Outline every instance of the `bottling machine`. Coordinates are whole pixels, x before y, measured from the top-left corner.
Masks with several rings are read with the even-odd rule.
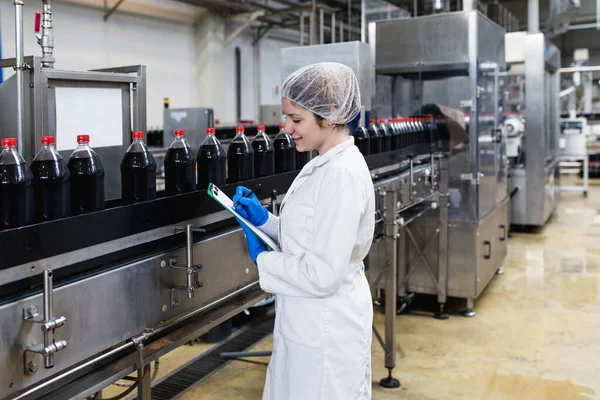
[[[503,29],[476,10],[404,19],[381,21],[369,24],[370,44],[374,52],[377,84],[377,99],[392,99],[375,105],[378,115],[391,116],[409,115],[414,112],[429,114],[446,121],[450,143],[448,151],[448,206],[440,200],[441,209],[448,212],[447,245],[437,248],[431,245],[440,231],[438,216],[425,215],[409,224],[402,225],[399,241],[397,284],[398,295],[403,303],[410,292],[437,295],[440,306],[439,318],[444,318],[443,306],[448,296],[466,299],[466,316],[474,316],[473,303],[496,273],[502,273],[501,265],[507,254],[508,215],[507,166],[504,135],[501,124],[505,117],[499,106],[504,88],[501,76],[505,69]],[[389,251],[386,245],[375,243],[368,262],[374,270],[384,265],[382,255]],[[378,287],[384,287],[384,282],[377,282]]]
[[[559,156],[559,83],[560,51],[542,33],[524,32],[513,32],[506,34],[506,63],[509,68],[506,74],[506,93],[503,100],[503,107],[513,120],[506,120],[506,130],[510,136],[515,135],[509,141],[518,139],[519,144],[518,149],[512,147],[509,169],[509,190],[512,195],[510,210],[510,223],[514,225],[527,226],[543,226],[555,209],[559,187],[557,183]],[[522,123],[513,123],[515,119]]]

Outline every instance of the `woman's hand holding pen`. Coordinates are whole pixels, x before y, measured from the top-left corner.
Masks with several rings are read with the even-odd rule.
[[[243,186],[237,186],[236,193],[233,198],[234,205],[237,203],[234,210],[257,227],[263,225],[268,219],[268,212],[261,204],[256,195],[247,188]]]

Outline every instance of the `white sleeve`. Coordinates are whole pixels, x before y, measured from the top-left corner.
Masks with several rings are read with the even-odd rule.
[[[294,255],[277,252],[262,252],[257,259],[257,263],[261,288],[266,292],[299,297],[327,297],[337,293],[346,274],[356,240],[365,202],[360,186],[349,170],[338,169],[324,178],[319,190],[314,219],[314,237],[303,253]]]
[[[274,216],[273,214],[269,212],[267,221],[262,225],[258,227],[262,232],[266,234],[272,239],[276,242],[278,242],[279,228],[279,217]]]

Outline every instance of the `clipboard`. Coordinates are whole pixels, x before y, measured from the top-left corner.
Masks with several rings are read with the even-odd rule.
[[[264,233],[257,227],[237,213],[233,207],[233,201],[214,184],[210,183],[207,191],[209,196],[212,198],[248,228],[253,231],[268,248],[273,251],[281,251],[277,243]]]

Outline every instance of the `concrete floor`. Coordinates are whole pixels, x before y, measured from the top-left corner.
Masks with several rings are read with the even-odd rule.
[[[403,383],[400,389],[389,391],[379,387],[378,380],[385,376],[382,348],[373,341],[373,399],[441,400],[446,399],[544,399],[561,400],[600,399],[600,186],[592,186],[587,200],[579,193],[563,193],[556,214],[540,233],[514,233],[509,243],[509,254],[504,266],[505,274],[494,279],[474,305],[478,316],[469,319],[453,313],[447,321],[436,321],[428,314],[414,313],[397,317],[398,364],[393,374]],[[233,362],[184,395],[180,399],[227,400],[260,399],[267,365]],[[254,350],[271,349],[271,342],[270,338],[255,346]],[[380,313],[375,316],[376,325],[383,330],[383,317]]]

